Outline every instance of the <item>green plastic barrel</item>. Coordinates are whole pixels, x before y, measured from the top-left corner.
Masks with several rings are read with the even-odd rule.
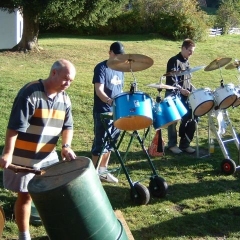
[[[33,202],[31,204],[31,209],[30,222],[31,224],[37,226],[42,225],[41,219],[37,210]]]
[[[108,198],[104,190],[91,160],[85,157],[77,157],[77,159],[70,161],[62,161],[51,166],[45,169],[45,173],[41,175],[37,175],[29,182],[28,189],[47,233],[49,238],[53,240],[127,240],[128,238],[124,228],[120,221],[116,217]]]

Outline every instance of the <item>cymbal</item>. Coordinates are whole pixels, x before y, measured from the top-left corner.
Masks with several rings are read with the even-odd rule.
[[[237,60],[232,63],[229,64],[224,68],[228,70],[233,69],[240,67],[240,60]]]
[[[123,55],[119,55],[112,59],[109,59],[107,62],[107,66],[112,69],[115,70],[125,72],[134,72],[144,70],[152,66],[153,64],[153,59],[150,58],[150,57],[140,54],[121,54]]]
[[[177,88],[172,86],[158,83],[155,83],[151,84],[147,85],[147,86],[159,89],[177,89]]]
[[[188,69],[183,71],[181,74],[184,75],[192,73],[201,69],[205,67],[206,66],[196,66],[198,67],[190,68]]]
[[[179,71],[174,71],[168,72],[162,75],[165,76],[180,76],[185,74],[181,74],[186,70],[177,70]]]
[[[213,61],[207,66],[206,66],[204,70],[207,71],[211,71],[219,68],[222,67],[227,64],[233,59],[231,58],[218,58]]]
[[[206,66],[196,66],[198,67],[191,68],[184,70],[172,71],[165,74],[162,76],[180,76],[192,73],[193,72],[197,71],[205,67]]]

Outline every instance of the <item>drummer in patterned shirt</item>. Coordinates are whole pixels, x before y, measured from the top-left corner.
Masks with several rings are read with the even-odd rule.
[[[166,75],[166,85],[177,86],[180,88],[180,99],[186,108],[188,113],[182,117],[181,122],[179,128],[179,135],[180,139],[178,147],[177,134],[177,123],[174,123],[168,126],[168,147],[170,151],[176,154],[182,153],[182,151],[189,153],[194,153],[195,149],[190,146],[190,142],[192,141],[195,131],[195,124],[192,120],[192,110],[189,106],[188,97],[191,92],[192,92],[193,88],[191,84],[191,74],[179,75],[178,76],[174,75]],[[172,57],[168,60],[166,73],[173,72],[180,72],[186,70],[190,68],[189,62],[189,58],[191,57],[194,52],[195,48],[195,43],[190,39],[185,39],[182,43],[181,50],[178,54]],[[167,89],[165,95],[166,97],[172,94],[172,90]]]

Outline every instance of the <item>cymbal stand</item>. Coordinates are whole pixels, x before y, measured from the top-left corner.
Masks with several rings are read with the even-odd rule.
[[[239,76],[237,76],[239,87],[240,85],[240,65],[239,67],[238,65],[237,70],[239,74]]]
[[[133,92],[137,91],[137,82],[135,77],[131,68],[131,63],[130,66],[130,71],[134,80],[134,81],[132,84],[131,82],[130,93],[135,93]]]

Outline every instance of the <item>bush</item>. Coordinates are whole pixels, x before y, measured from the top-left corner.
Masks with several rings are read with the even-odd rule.
[[[122,13],[118,16],[109,19],[106,24],[96,24],[89,26],[74,27],[66,22],[57,22],[53,20],[54,24],[51,23],[51,19],[47,17],[41,21],[43,28],[53,30],[50,26],[60,29],[63,31],[70,31],[74,33],[86,34],[90,35],[97,34],[137,34],[146,33],[164,36],[171,39],[177,40],[181,40],[185,38],[190,38],[196,41],[201,41],[206,39],[207,35],[207,30],[211,25],[207,26],[207,22],[209,22],[209,18],[207,14],[199,8],[197,0],[180,0],[176,1],[170,0],[134,0],[131,9],[122,9]]]
[[[239,0],[229,0],[227,1],[223,1],[223,2],[220,6],[217,12],[217,16],[215,25],[218,27],[219,27],[223,28],[223,32],[224,34],[228,33],[229,29],[232,27],[239,27],[240,23],[240,5]]]
[[[186,38],[191,38],[196,41],[204,40],[206,37],[207,29],[208,27],[206,23],[207,21],[207,15],[200,9],[196,0],[179,0],[174,2],[171,0],[165,0],[161,1],[155,0],[150,1],[148,0],[135,0],[133,7],[137,9],[143,25],[144,32],[155,32],[173,39],[178,40]]]

